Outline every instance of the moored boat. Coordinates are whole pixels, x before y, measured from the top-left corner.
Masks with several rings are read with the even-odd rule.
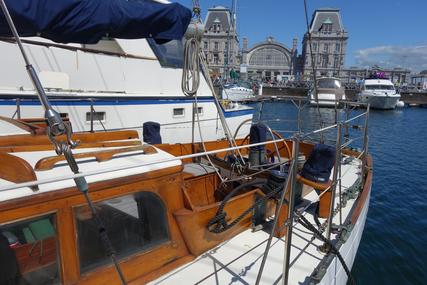
[[[177,4],[167,4],[153,3],[153,17],[142,16],[141,8],[134,2],[123,5],[123,1],[111,1],[116,10],[124,9],[129,12],[128,18],[122,15],[111,14],[99,15],[95,2],[100,1],[62,1],[49,8],[53,11],[44,21],[39,20],[47,15],[37,15],[38,10],[31,15],[25,15],[16,2],[11,1],[12,15],[16,19],[28,18],[36,23],[31,29],[18,22],[18,31],[33,37],[22,39],[23,45],[30,55],[40,80],[51,103],[60,114],[70,120],[75,132],[126,129],[137,129],[142,136],[142,124],[149,120],[158,122],[161,126],[161,132],[164,142],[192,142],[192,129],[194,97],[185,96],[180,88],[184,62],[184,43],[182,39],[191,16],[189,10]],[[35,89],[21,65],[22,60],[13,38],[7,37],[10,33],[6,24],[1,21],[0,61],[7,70],[0,78],[0,112],[2,116],[23,119],[39,118],[44,115]],[[217,115],[213,92],[205,78],[202,74],[198,90],[197,112],[202,119],[201,124],[205,132],[205,139],[212,140],[224,138],[224,131]],[[253,109],[247,106],[229,105],[223,107],[228,125],[232,132],[243,121],[252,118]],[[67,24],[55,22],[64,12],[60,3],[66,7],[81,11],[89,9],[96,17],[89,17],[89,12]],[[155,36],[170,39],[167,43],[159,44]],[[114,31],[109,31],[102,21],[110,21]],[[103,29],[92,34],[84,29],[98,29],[97,23]],[[40,0],[39,6],[50,4]],[[44,29],[38,33],[33,32],[36,28]],[[79,10],[84,4],[90,7]],[[48,31],[50,27],[55,27],[55,31]],[[67,31],[66,38],[63,34],[62,29]],[[144,29],[135,28],[143,25]],[[29,7],[36,8],[34,3]],[[35,37],[38,35],[49,38]]]
[[[243,86],[238,84],[227,84],[229,85],[224,85],[224,87],[222,90],[222,98],[234,102],[240,102],[244,101],[248,99],[254,98],[254,93],[252,89]]]
[[[390,80],[382,78],[368,78],[370,79],[365,79],[362,85],[361,90],[358,96],[358,100],[363,103],[368,104],[375,109],[385,109],[383,110],[391,109],[395,109],[398,102],[401,96],[396,90],[393,83]]]
[[[333,107],[339,105],[339,101],[345,101],[346,99],[345,93],[345,89],[339,79],[331,77],[325,77],[317,79],[317,88],[311,88],[309,92],[310,104],[313,105],[317,105],[323,107]],[[317,99],[315,93],[317,91]]]
[[[220,284],[234,282],[245,284],[270,284],[282,280],[284,284],[317,283],[324,284],[354,282],[350,271],[360,240],[368,208],[372,177],[372,163],[368,150],[367,138],[369,109],[351,119],[348,112],[335,115],[335,123],[310,131],[300,129],[285,139],[263,122],[254,123],[245,139],[239,139],[237,130],[232,137],[222,108],[213,96],[226,139],[209,141],[204,139],[199,112],[193,114],[193,129],[198,126],[200,142],[169,144],[161,144],[160,124],[152,123],[144,134],[145,141],[141,140],[136,130],[126,130],[72,133],[72,124],[54,110],[29,60],[16,32],[12,29],[45,112],[44,119],[18,120],[1,117],[0,124],[7,133],[0,132],[0,245],[2,269],[1,282],[11,284],[142,284],[150,282],[154,284]],[[184,93],[196,96],[193,108],[197,110],[197,88],[191,90],[189,82],[183,79]],[[348,126],[362,123],[363,136],[352,137]],[[334,130],[335,142],[328,145],[324,143],[323,135]],[[362,148],[356,151],[348,146],[362,137]],[[187,62],[188,72],[194,73],[200,64]],[[242,122],[237,128],[245,135]],[[3,10],[7,12],[4,2],[0,0]],[[313,137],[322,134],[319,142]],[[14,23],[8,18],[11,28]]]

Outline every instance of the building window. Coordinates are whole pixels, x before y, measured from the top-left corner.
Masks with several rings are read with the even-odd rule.
[[[329,51],[329,45],[330,44],[326,43],[324,45],[324,50],[322,50],[326,53],[330,52]]]
[[[92,121],[92,119],[93,118],[93,122],[105,122],[106,120],[106,112],[86,112],[86,122],[89,123]],[[92,116],[92,118],[91,119],[91,114]]]
[[[313,50],[314,52],[317,51],[317,43],[312,43]]]
[[[327,54],[323,54],[322,63],[322,68],[327,68],[329,62],[328,61],[328,56]]]
[[[149,192],[139,192],[134,194],[124,196],[96,203],[94,203],[100,218],[103,222],[110,240],[118,258],[123,259],[137,253],[146,251],[155,246],[163,243],[169,240],[169,234],[165,207],[162,201],[156,194]],[[86,204],[75,208],[74,211],[76,222],[78,242],[78,250],[80,262],[80,268],[81,272],[86,272],[110,263],[110,258],[107,256],[99,235],[98,225],[93,218],[90,209]]]
[[[204,49],[207,50],[208,48],[208,43],[206,40],[204,43]]]
[[[7,271],[3,270],[1,277],[1,284],[59,284],[60,277],[57,246],[56,227],[56,218],[54,214],[44,216],[6,224],[0,226],[0,263]]]
[[[219,64],[219,57],[218,53],[214,53],[213,56],[213,63],[215,64]]]
[[[214,51],[218,51],[219,49],[219,44],[216,40],[214,43]]]
[[[184,117],[185,115],[185,109],[183,108],[174,108],[173,111],[173,117]]]
[[[340,53],[341,51],[341,49],[340,51],[341,47],[340,43],[336,43],[335,46],[335,51],[336,53]]]
[[[337,68],[340,66],[339,57],[340,56],[336,55],[334,57],[334,67]]]

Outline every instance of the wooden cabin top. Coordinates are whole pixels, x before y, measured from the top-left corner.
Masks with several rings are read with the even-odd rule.
[[[106,172],[86,177],[87,183],[92,183],[145,173],[182,165],[181,160],[173,160],[166,162],[147,164],[170,159],[174,156],[164,151],[147,144],[143,144],[139,138],[137,131],[124,131],[77,134],[73,135],[80,141],[80,146],[73,150],[80,172],[84,173],[96,171]],[[0,160],[3,166],[7,163],[7,169],[0,170],[0,187],[12,186],[20,182],[40,181],[68,176],[73,174],[64,157],[58,157],[46,136],[32,135],[18,127],[17,134],[0,136]],[[17,189],[2,191],[0,197],[0,203],[19,198],[23,198],[68,188],[75,187],[74,179],[58,180],[58,181],[39,185],[38,187],[25,187]],[[123,167],[134,167],[126,170],[115,170]]]

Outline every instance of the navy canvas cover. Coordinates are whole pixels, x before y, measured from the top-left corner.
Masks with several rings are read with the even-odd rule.
[[[160,124],[156,122],[145,122],[143,125],[143,141],[150,144],[160,144],[163,142],[162,141],[160,133]]]
[[[104,37],[128,39],[145,38],[153,38],[159,42],[166,42],[170,40],[181,39],[185,33],[192,16],[189,9],[177,3],[165,4],[155,2],[148,0],[5,0],[7,6],[20,36],[40,36],[61,43],[71,43],[94,44]],[[0,36],[10,37],[12,34],[2,11],[0,9]]]
[[[260,143],[261,142],[265,142],[267,138],[267,128],[264,124],[260,123],[256,123],[258,124],[253,124],[250,129],[250,144]],[[261,150],[265,149],[265,146],[263,145],[260,146],[252,147],[251,146],[251,150]]]
[[[310,180],[322,183],[328,182],[331,174],[331,171],[335,163],[335,149],[334,147],[322,144],[316,144],[313,149],[303,167],[301,172],[301,176]]]

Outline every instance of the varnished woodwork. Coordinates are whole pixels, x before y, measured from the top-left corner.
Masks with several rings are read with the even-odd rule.
[[[75,148],[78,149],[90,148],[113,147],[118,147],[133,146],[142,145],[141,140],[124,140],[122,141],[115,141],[101,142],[85,143],[81,143]],[[22,146],[0,147],[0,152],[7,152],[11,153],[16,152],[22,152],[43,151],[47,151],[54,150],[54,146],[51,144],[46,145],[36,145]]]
[[[76,255],[77,249],[77,237],[75,233],[75,220],[73,214],[72,208],[68,206],[64,206],[59,208],[57,212],[57,216],[56,220],[61,222],[57,223],[57,234],[58,244],[60,249],[60,253],[58,256],[61,266],[59,266],[59,271],[60,269],[62,279],[65,281],[64,284],[74,284],[78,281],[80,277],[78,256]]]
[[[16,183],[20,183],[32,181],[36,181],[37,179],[36,175],[33,169],[29,163],[23,159],[19,157],[6,153],[0,153],[0,178],[12,182]],[[38,186],[33,186],[32,189],[34,191],[38,190]]]
[[[212,233],[207,230],[207,225],[209,221],[215,214],[218,209],[220,202],[203,207],[198,207],[193,211],[186,209],[181,209],[175,212],[174,215],[180,228],[186,244],[190,252],[194,255],[198,255],[242,231],[249,228],[251,224],[251,213],[247,214],[239,223],[230,229],[220,234],[216,234]],[[233,220],[245,210],[254,204],[257,195],[260,195],[260,190],[253,190],[242,195],[236,196],[229,200],[224,210],[227,214],[228,219]]]
[[[43,240],[32,243],[20,245],[12,249],[14,250],[18,265],[21,273],[24,274],[31,272],[50,265],[56,262],[57,253],[56,246],[56,242],[55,237],[50,237]]]
[[[174,260],[166,264],[157,270],[149,273],[128,283],[130,285],[142,285],[147,283],[158,278],[174,269],[179,267],[194,260],[196,258],[192,255],[188,255],[183,257],[176,260]]]
[[[307,178],[300,176],[302,175],[297,175],[297,180],[298,182],[308,186],[312,187],[320,192],[327,190],[320,198],[319,203],[319,208],[318,213],[319,217],[323,218],[327,218],[329,216],[331,199],[332,199],[332,182],[330,179],[329,181],[325,183],[321,183],[307,179]]]
[[[369,155],[367,158],[367,164],[368,170],[366,174],[365,182],[363,186],[362,191],[359,195],[359,197],[357,201],[356,207],[351,216],[351,220],[352,224],[355,224],[360,216],[362,210],[365,203],[369,203],[368,197],[370,193],[372,186],[372,178],[373,174],[372,165],[373,167],[372,157]]]
[[[182,173],[183,167],[177,166],[155,171],[93,183],[89,185],[90,197],[96,202],[114,198],[141,191],[153,192],[160,197],[167,209],[167,220],[170,236],[170,240],[146,251],[135,254],[120,261],[126,280],[132,285],[143,284],[159,277],[169,271],[192,260],[195,256],[200,254],[250,227],[251,223],[251,214],[247,215],[240,223],[231,229],[221,234],[213,234],[207,231],[206,226],[208,222],[215,214],[219,206],[212,194],[218,181],[215,173],[197,176]],[[104,266],[82,275],[80,273],[77,252],[77,241],[75,219],[73,212],[73,207],[86,204],[84,198],[75,187],[30,196],[0,203],[0,223],[9,222],[50,213],[56,213],[57,221],[57,234],[59,254],[61,280],[63,284],[119,284],[117,274],[111,265]],[[233,197],[226,206],[227,220],[232,220],[253,204],[257,196],[264,195],[258,189]],[[369,193],[373,171],[369,170],[364,189],[357,203],[356,209],[352,215],[352,220],[356,221]],[[161,147],[171,149],[175,155],[182,155],[191,153],[191,143],[182,145],[165,145]],[[280,227],[286,221],[288,210],[286,204],[281,210],[279,216],[279,229],[275,236],[283,236],[286,232],[286,228]],[[307,157],[314,145],[302,143],[300,149]],[[208,148],[228,147],[226,141],[208,143]],[[270,215],[275,207],[270,201],[267,215]],[[317,189],[322,188],[318,185],[314,185]],[[41,146],[36,144],[30,146]]]
[[[312,187],[317,190],[322,191],[324,191],[332,186],[332,182],[330,179],[328,182],[324,183],[322,183],[310,180],[300,175],[297,175],[297,181],[301,183]]]
[[[0,202],[0,211],[11,211],[10,214],[0,215],[0,223],[4,222],[8,220],[19,219],[22,217],[35,216],[34,212],[45,211],[51,211],[61,207],[60,203],[56,208],[55,203],[62,201],[67,198],[73,198],[78,197],[83,203],[84,201],[81,194],[76,187],[69,187],[59,190],[46,192],[34,195],[30,197],[22,197]],[[89,191],[91,196],[96,195],[100,198],[107,197],[113,194],[106,191],[102,191],[123,185],[140,182],[164,177],[166,181],[167,176],[180,173],[182,166],[175,166],[167,168],[149,172],[118,178],[95,182],[90,184]],[[120,195],[120,191],[115,195]],[[102,194],[97,195],[98,191]]]
[[[218,181],[216,177],[216,173],[209,174],[186,180],[184,183],[184,189],[185,197],[187,197],[191,209],[195,209],[195,207],[199,207],[206,206],[215,202],[214,192],[218,185]]]
[[[90,133],[74,133],[72,137],[74,141],[79,141],[82,143],[91,143],[107,141],[115,141],[120,140],[135,139],[139,138],[137,131],[133,130],[125,130],[121,131],[113,131]],[[41,145],[50,145],[51,143],[46,135],[11,135],[7,136],[0,136],[0,147],[22,146]],[[65,136],[60,136],[56,140],[61,141],[66,140]]]
[[[4,121],[13,125],[19,128],[32,134],[33,135],[40,134],[44,134],[45,130],[39,126],[26,122],[22,120],[17,120],[9,118],[2,116],[0,116],[0,120]]]
[[[182,166],[161,170],[131,179],[128,177],[95,183],[89,185],[91,199],[95,202],[121,196],[140,191],[156,192],[165,204],[170,235],[170,242],[158,246],[131,256],[121,261],[121,265],[128,281],[135,280],[148,273],[155,274],[156,270],[161,269],[164,265],[173,264],[174,261],[179,260],[189,254],[177,224],[170,212],[183,208],[182,192],[180,188],[182,183],[180,173]],[[107,284],[118,283],[117,274],[111,266],[106,266],[99,268],[92,272],[80,277],[77,257],[76,253],[77,249],[74,220],[72,212],[72,207],[85,204],[84,197],[75,189],[65,189],[58,192],[73,191],[64,196],[53,195],[44,202],[39,201],[35,204],[26,206],[18,203],[13,203],[13,208],[6,209],[3,205],[12,206],[6,204],[0,205],[0,223],[8,222],[45,214],[51,212],[57,212],[61,267],[61,271],[64,284]]]
[[[129,147],[125,148],[105,150],[89,152],[73,154],[75,159],[90,158],[95,158],[99,162],[107,161],[112,159],[114,155],[120,154],[137,151],[141,151],[145,154],[150,154],[157,153],[156,149],[150,145],[140,145],[142,146]],[[56,163],[66,160],[64,155],[57,156],[53,156],[41,159],[36,163],[35,168],[36,171],[42,171],[49,170],[53,169]]]

